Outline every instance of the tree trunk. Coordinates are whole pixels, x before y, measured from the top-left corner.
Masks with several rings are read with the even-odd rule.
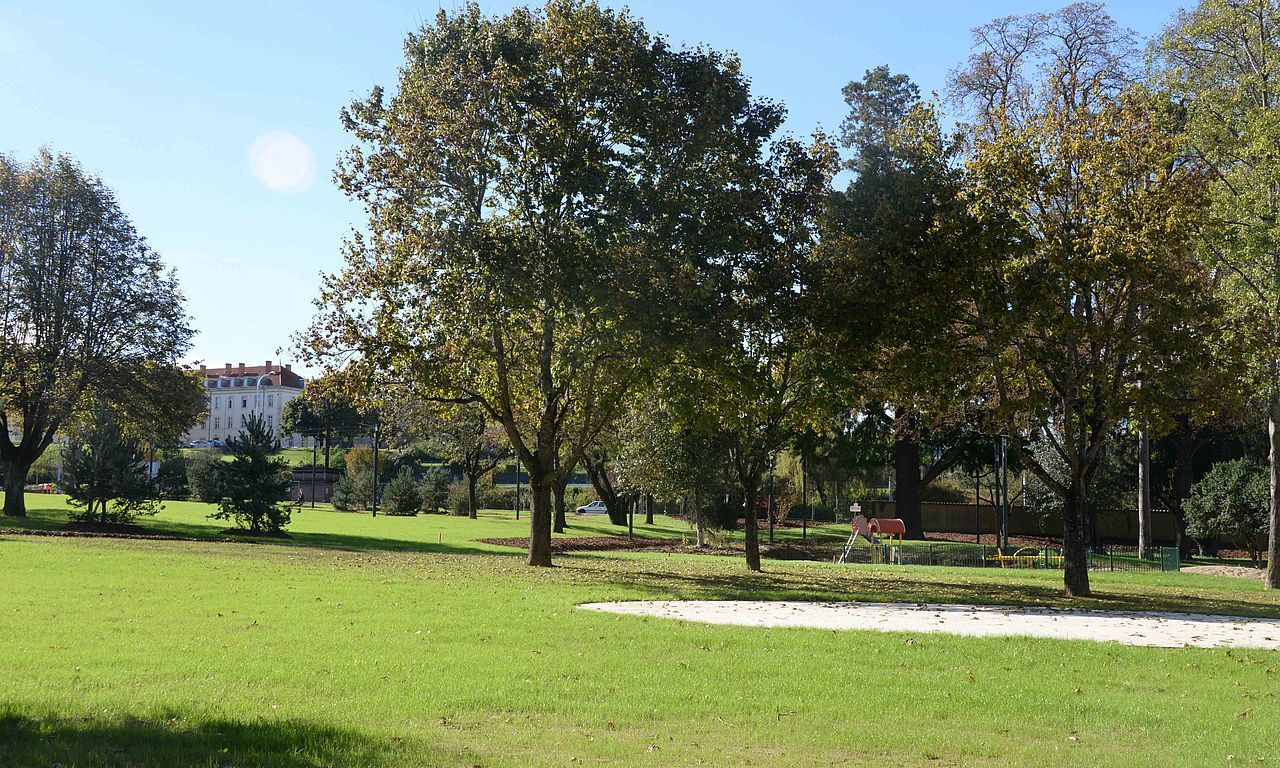
[[[1272,395],[1268,416],[1268,422],[1270,453],[1270,528],[1268,544],[1268,562],[1265,577],[1265,586],[1269,589],[1280,589],[1280,397]]]
[[[11,517],[26,517],[25,498],[24,499],[25,480],[30,467],[30,462],[23,464],[19,459],[9,459],[4,466],[4,483],[5,497],[3,511],[4,516]]]
[[[1064,516],[1063,547],[1064,589],[1067,597],[1088,597],[1090,592],[1085,524],[1086,515],[1082,495],[1077,482],[1072,484],[1063,500]]]
[[[921,505],[921,448],[916,436],[912,433],[896,438],[894,442],[895,500],[896,516],[903,521],[905,528],[905,538],[919,540],[924,539]]]
[[[646,511],[645,516],[645,524],[650,526],[654,525],[654,500],[652,494],[645,494],[645,507]]]
[[[762,571],[759,544],[759,532],[757,512],[758,492],[756,488],[744,488],[744,506],[745,548],[746,562],[749,571]]]
[[[530,473],[529,486],[531,500],[530,523],[530,536],[528,566],[552,567],[551,552],[551,528],[553,514],[552,483],[546,476]]]
[[[584,454],[583,461],[592,485],[601,501],[605,503],[607,513],[611,523],[615,525],[628,525],[627,511],[609,477],[603,456],[593,458],[590,454]]]
[[[468,492],[469,518],[473,520],[478,519],[478,500],[476,487],[477,485],[477,478],[474,473],[467,474]]]
[[[554,522],[553,529],[555,533],[564,533],[567,525],[565,502],[565,497],[568,480],[568,474],[562,479],[553,480],[554,504]]]
[[[1152,511],[1150,449],[1150,439],[1147,430],[1140,430],[1138,437],[1138,547],[1139,557],[1146,557],[1152,548]]]

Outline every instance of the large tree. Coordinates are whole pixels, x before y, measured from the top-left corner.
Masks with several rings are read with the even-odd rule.
[[[4,515],[25,516],[23,486],[28,470],[91,394],[108,406],[125,405],[140,392],[154,394],[151,376],[167,377],[187,349],[192,335],[176,280],[119,208],[113,194],[100,179],[86,174],[74,160],[43,151],[26,165],[0,155],[0,461],[4,470]],[[190,381],[175,378],[183,389],[171,404],[160,395],[154,400],[134,404],[134,413],[181,411],[180,418],[154,418],[180,431],[174,422],[199,417],[191,410]]]
[[[1181,97],[1187,121],[1187,144],[1194,158],[1211,167],[1217,180],[1210,199],[1218,225],[1203,240],[1206,258],[1218,270],[1226,305],[1235,320],[1236,340],[1248,349],[1247,362],[1236,369],[1265,408],[1270,434],[1270,488],[1267,587],[1280,589],[1280,119],[1280,4],[1272,0],[1202,0],[1193,10],[1181,12],[1156,46],[1164,84]]]
[[[471,519],[476,519],[478,511],[477,486],[480,479],[495,469],[498,463],[509,457],[510,452],[501,426],[493,422],[482,409],[475,405],[425,407],[411,429],[425,438],[430,446],[449,460],[462,467],[468,494],[468,514]]]
[[[758,173],[762,145],[781,121],[780,108],[754,100],[736,59],[706,49],[676,50],[629,15],[574,0],[553,0],[541,11],[520,8],[503,17],[485,17],[474,2],[453,13],[444,12],[408,38],[396,93],[377,88],[342,112],[344,124],[359,142],[344,157],[337,176],[345,192],[368,208],[368,230],[350,237],[344,271],[325,280],[307,347],[329,367],[350,366],[355,381],[391,380],[428,400],[476,404],[501,427],[529,475],[532,504],[529,564],[549,566],[553,487],[611,419],[648,362],[663,356],[672,341],[696,332],[715,292],[706,267],[732,249],[742,227],[741,209]]]
[[[689,388],[697,405],[690,411],[725,441],[744,517],[746,563],[749,570],[761,570],[757,513],[763,482],[776,454],[798,430],[810,424],[827,397],[823,375],[825,355],[817,345],[813,289],[806,281],[820,214],[836,164],[834,147],[821,135],[809,147],[791,139],[777,142],[750,211],[753,238],[724,264],[722,297],[714,324],[719,342],[702,351],[680,386]]]
[[[943,134],[933,108],[919,103],[917,89],[908,77],[878,66],[843,90],[850,110],[843,125],[842,143],[849,153],[844,167],[856,174],[845,190],[834,193],[825,219],[818,268],[827,344],[841,350],[839,370],[846,401],[859,403],[866,413],[883,419],[892,432],[896,511],[911,538],[922,538],[921,489],[948,469],[959,454],[959,445],[951,445],[926,466],[922,466],[922,447],[936,428],[951,425],[962,408],[965,389],[953,387],[955,370],[965,366],[968,347],[957,338],[958,318],[968,307],[967,251],[973,248],[971,219],[964,212],[962,176],[955,165],[959,141]]]
[[[974,296],[973,337],[979,345],[980,375],[989,382],[996,421],[1016,449],[1036,435],[1062,471],[1056,473],[1041,456],[1022,450],[1021,461],[1063,504],[1064,589],[1069,596],[1089,595],[1085,502],[1106,446],[1118,424],[1159,413],[1160,398],[1176,391],[1181,372],[1195,367],[1207,333],[1198,323],[1213,312],[1208,278],[1193,253],[1203,209],[1203,175],[1197,165],[1182,163],[1175,122],[1159,97],[1128,85],[1129,38],[1096,3],[1078,3],[1055,13],[1003,20],[976,32],[977,50],[955,80],[961,94],[979,105],[968,168],[971,211],[984,227],[987,239]]]

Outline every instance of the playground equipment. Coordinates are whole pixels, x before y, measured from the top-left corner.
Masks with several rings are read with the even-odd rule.
[[[905,532],[905,525],[900,518],[874,518],[867,520],[863,515],[856,515],[851,522],[851,534],[836,562],[847,563],[860,535],[871,545],[872,559],[873,563],[902,563],[902,543]]]

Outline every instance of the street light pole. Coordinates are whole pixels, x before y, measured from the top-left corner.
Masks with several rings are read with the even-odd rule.
[[[375,419],[373,438],[374,439],[373,474],[372,490],[373,494],[372,501],[372,517],[377,517],[378,497],[378,485],[379,441],[380,419]]]

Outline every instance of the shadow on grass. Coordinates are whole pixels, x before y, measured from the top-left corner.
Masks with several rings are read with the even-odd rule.
[[[850,601],[1022,606],[1191,613],[1270,618],[1280,618],[1280,604],[1265,599],[1251,600],[1232,592],[1188,589],[1171,590],[1167,587],[1134,584],[1132,590],[1117,590],[1114,584],[1096,584],[1091,598],[1067,599],[1059,582],[1048,580],[1038,582],[995,577],[977,571],[972,579],[952,574],[932,576],[920,569],[904,570],[829,568],[800,571],[777,569],[754,573],[730,564],[715,570],[670,562],[662,570],[644,567],[644,563],[631,560],[628,568],[586,557],[573,557],[573,568],[590,573],[594,579],[630,592],[639,599]]]
[[[189,766],[270,766],[274,768],[309,768],[313,766],[392,766],[410,763],[436,765],[474,765],[480,761],[469,755],[449,753],[417,741],[407,748],[404,741],[375,739],[361,733],[297,720],[250,722],[226,720],[187,721],[180,718],[155,721],[134,719],[105,721],[79,718],[34,718],[10,712],[0,714],[0,766],[88,766],[147,766],[155,768],[185,768]]]
[[[216,542],[265,543],[286,546],[296,546],[361,552],[378,551],[453,554],[478,554],[491,555],[514,554],[514,550],[510,551],[499,548],[488,548],[468,542],[431,542],[336,533],[287,531],[289,538],[234,536],[223,535],[225,523],[208,525],[167,520],[149,520],[144,518],[138,522],[145,530],[141,537],[151,536],[168,537]],[[31,531],[63,531],[68,519],[64,510],[30,509],[24,518],[0,517],[0,527]]]

